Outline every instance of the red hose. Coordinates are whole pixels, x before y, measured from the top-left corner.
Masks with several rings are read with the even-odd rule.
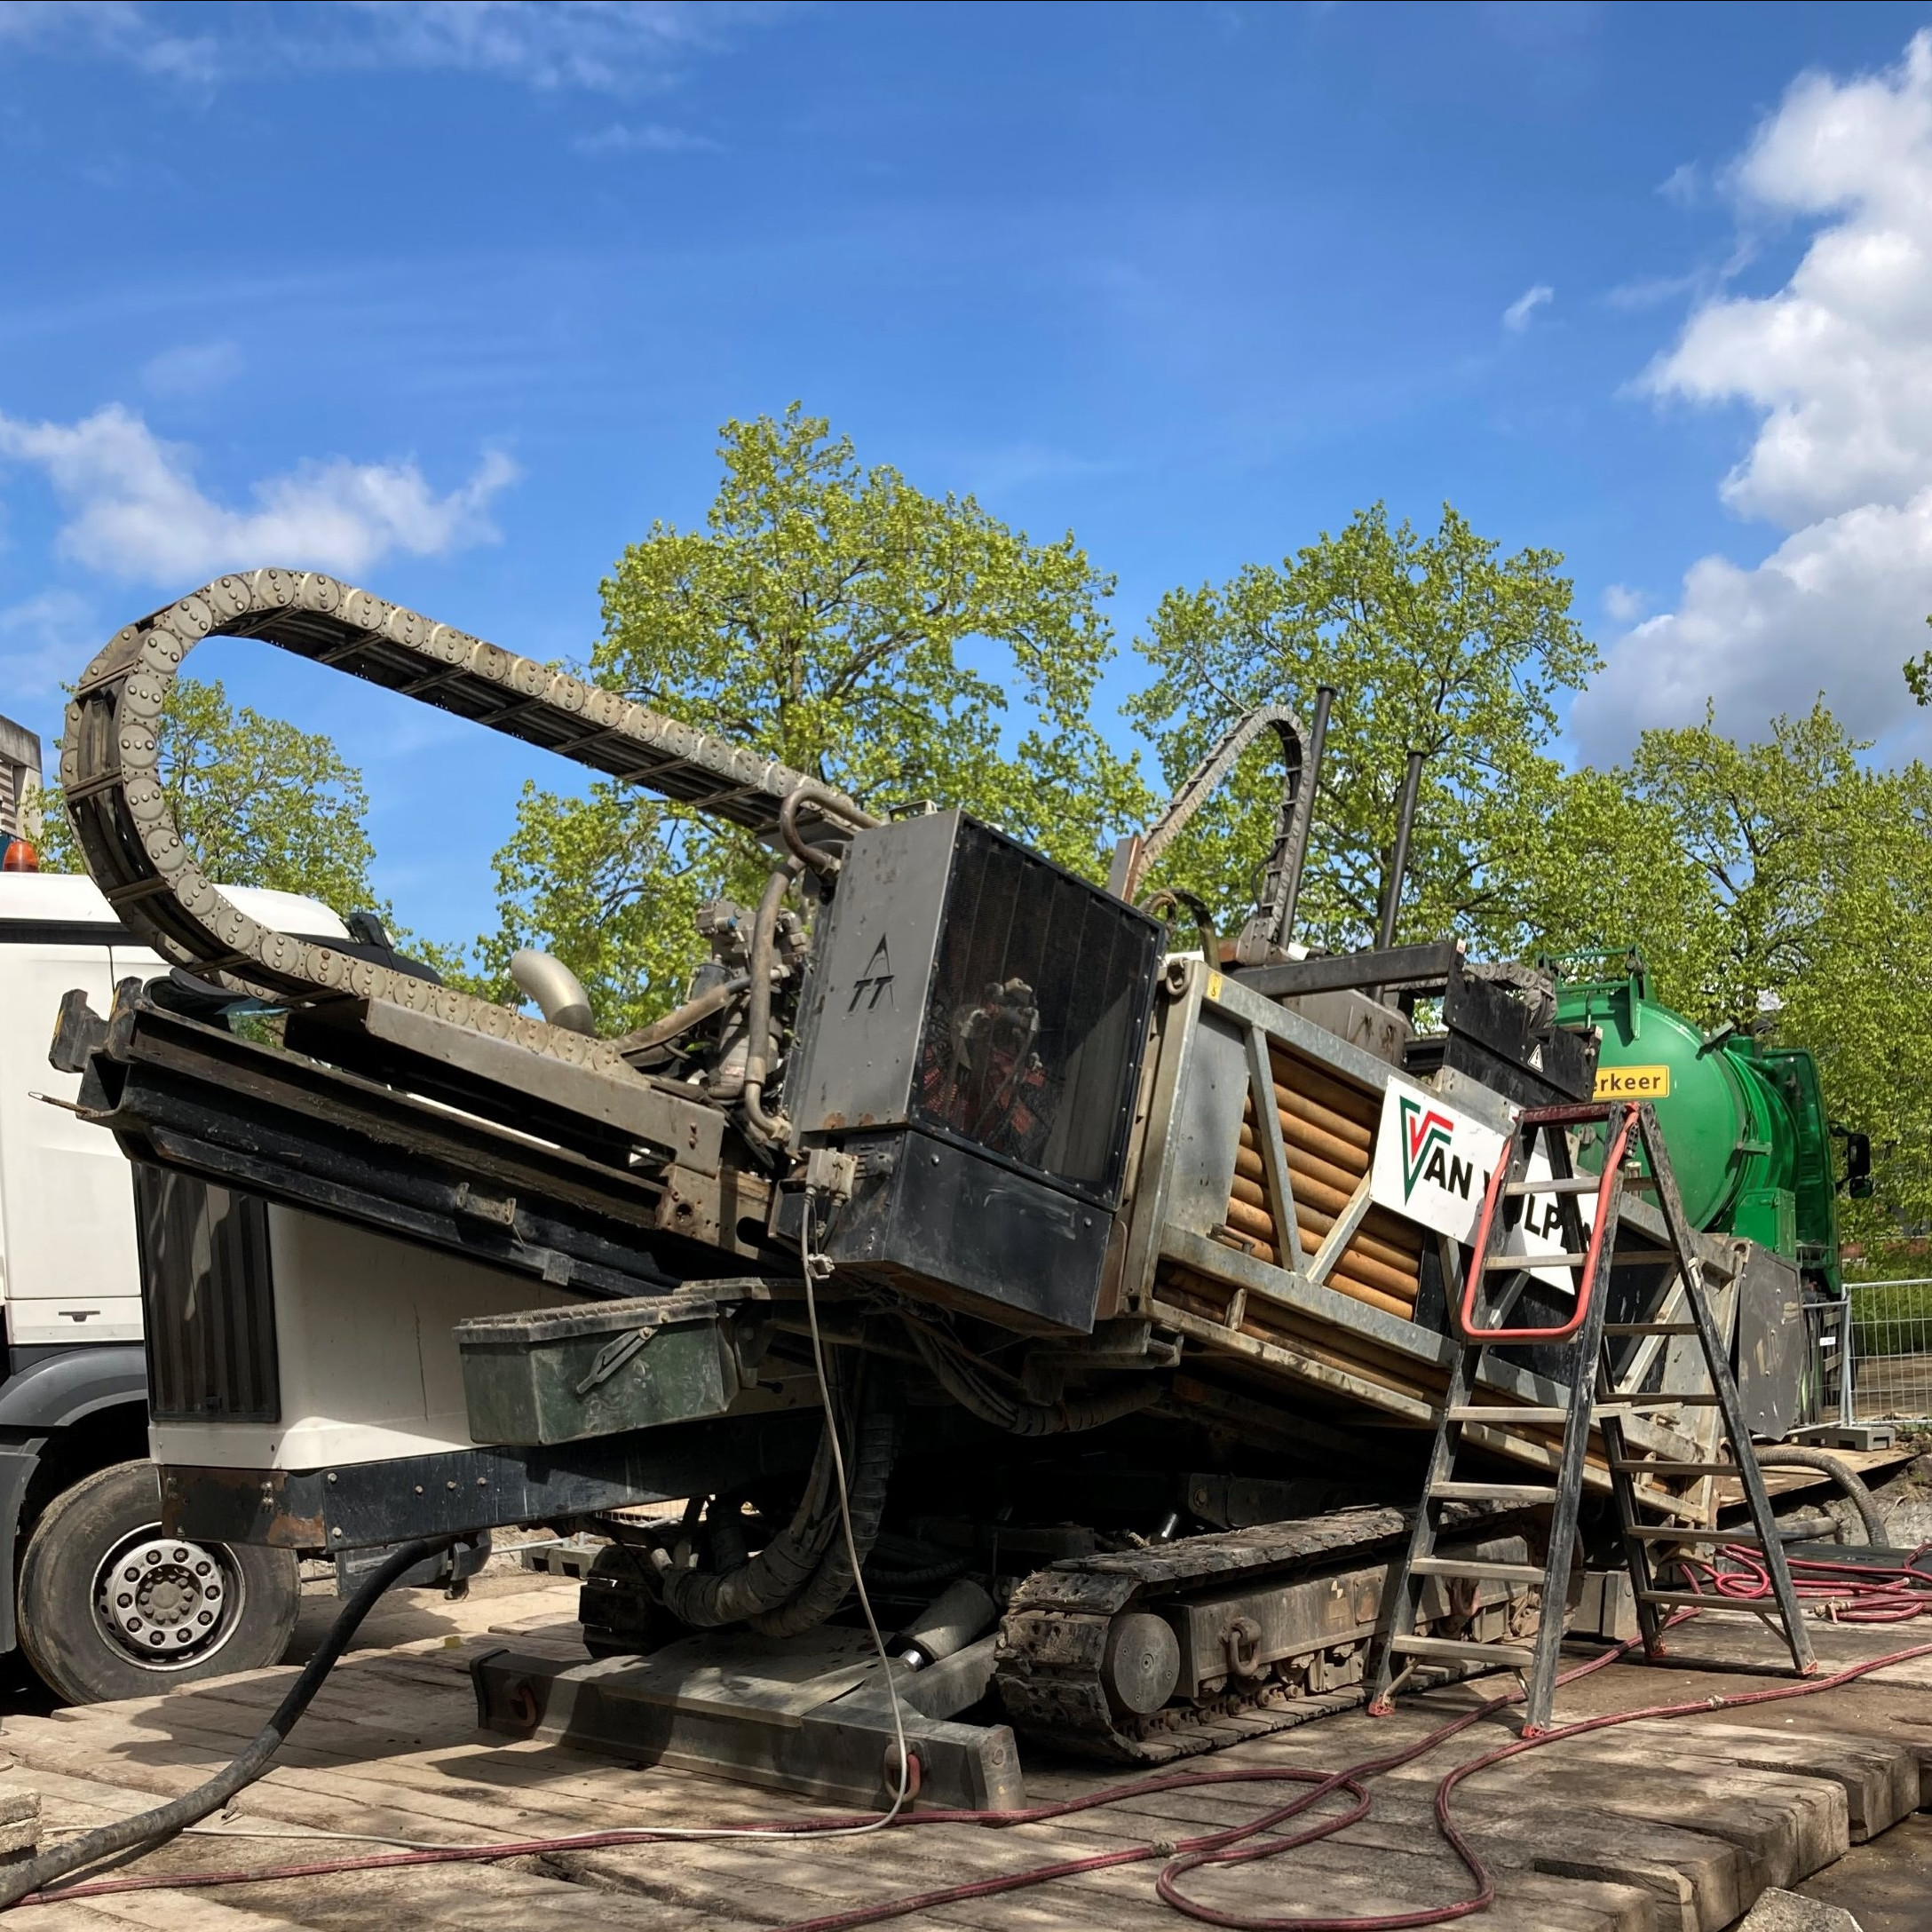
[[[1476,1883],[1470,1896],[1451,1904],[1378,1916],[1260,1918],[1218,1911],[1181,1893],[1176,1881],[1188,1871],[1273,1857],[1332,1835],[1368,1815],[1371,1803],[1362,1781],[1418,1758],[1498,1710],[1523,1700],[1519,1690],[1484,1701],[1412,1745],[1332,1773],[1290,1766],[1170,1773],[1034,1808],[992,1813],[938,1809],[899,1815],[889,1829],[958,1823],[996,1828],[1045,1822],[1160,1792],[1223,1785],[1295,1783],[1310,1788],[1242,1825],[1173,1843],[1137,1845],[794,1922],[782,1932],[835,1932],[1097,1871],[1165,1857],[1156,1890],[1168,1905],[1200,1921],[1244,1932],[1394,1932],[1448,1922],[1485,1909],[1495,1899],[1495,1880],[1450,1817],[1450,1796],[1463,1780],[1509,1758],[1553,1742],[1634,1722],[1699,1714],[1813,1695],[1932,1651],[1928,1643],[1860,1662],[1833,1674],[1732,1696],[1715,1696],[1586,1719],[1506,1745],[1451,1770],[1436,1787],[1434,1808],[1438,1828]],[[679,1832],[620,1828],[604,1833],[398,1852],[254,1869],[154,1874],[71,1884],[20,1901],[32,1904],[152,1889],[190,1889],[424,1865],[472,1862],[680,1841]],[[869,1813],[795,1819],[707,1834],[721,1839],[817,1835],[878,1821]],[[1277,1835],[1277,1827],[1340,1792],[1355,1801],[1295,1833]],[[1565,1685],[1617,1661],[1638,1647],[1634,1640],[1606,1651],[1557,1679]],[[1915,1569],[1919,1550],[1902,1567],[1932,1588],[1932,1574]],[[1672,1624],[1698,1613],[1686,1610]]]

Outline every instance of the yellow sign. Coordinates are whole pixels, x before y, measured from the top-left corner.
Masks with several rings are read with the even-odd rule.
[[[1594,1097],[1600,1101],[1612,1100],[1622,1101],[1655,1100],[1668,1097],[1670,1090],[1670,1068],[1667,1065],[1629,1065],[1597,1068],[1595,1079]]]

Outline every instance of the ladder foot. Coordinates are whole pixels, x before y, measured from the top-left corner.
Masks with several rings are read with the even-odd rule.
[[[1389,1693],[1385,1692],[1378,1696],[1366,1706],[1366,1714],[1373,1718],[1387,1718],[1394,1714],[1393,1699]]]
[[[1551,1727],[1526,1722],[1519,1730],[1519,1739],[1523,1741],[1531,1741],[1548,1736]]]
[[[1822,1667],[1819,1662],[1815,1659],[1807,1662],[1798,1669],[1797,1674],[1801,1678],[1809,1678],[1818,1675]]]

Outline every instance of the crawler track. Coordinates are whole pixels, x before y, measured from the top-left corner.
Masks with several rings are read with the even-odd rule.
[[[1310,1692],[1267,1675],[1190,1702],[1174,1702],[1145,1716],[1121,1713],[1108,1697],[1103,1672],[1109,1627],[1123,1611],[1160,1609],[1196,1593],[1234,1587],[1291,1590],[1392,1556],[1410,1525],[1407,1511],[1366,1507],[1136,1550],[1068,1559],[1025,1578],[1014,1591],[1002,1626],[994,1679],[1010,1717],[1023,1733],[1082,1756],[1148,1764],[1166,1762],[1293,1726],[1363,1701],[1360,1683]]]

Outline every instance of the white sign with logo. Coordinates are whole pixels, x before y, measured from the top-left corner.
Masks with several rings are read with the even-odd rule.
[[[1371,1197],[1376,1205],[1468,1246],[1473,1244],[1486,1187],[1506,1146],[1506,1135],[1425,1090],[1394,1077],[1388,1082],[1372,1171]],[[1499,1252],[1511,1254],[1562,1252],[1564,1248],[1558,1196],[1540,1193],[1503,1203],[1508,1231]],[[1573,1277],[1565,1267],[1532,1270],[1533,1278],[1562,1291],[1573,1293]],[[1528,1166],[1527,1179],[1548,1180],[1552,1168],[1540,1145]],[[1591,1225],[1595,1201],[1585,1193],[1575,1199],[1586,1235]]]

